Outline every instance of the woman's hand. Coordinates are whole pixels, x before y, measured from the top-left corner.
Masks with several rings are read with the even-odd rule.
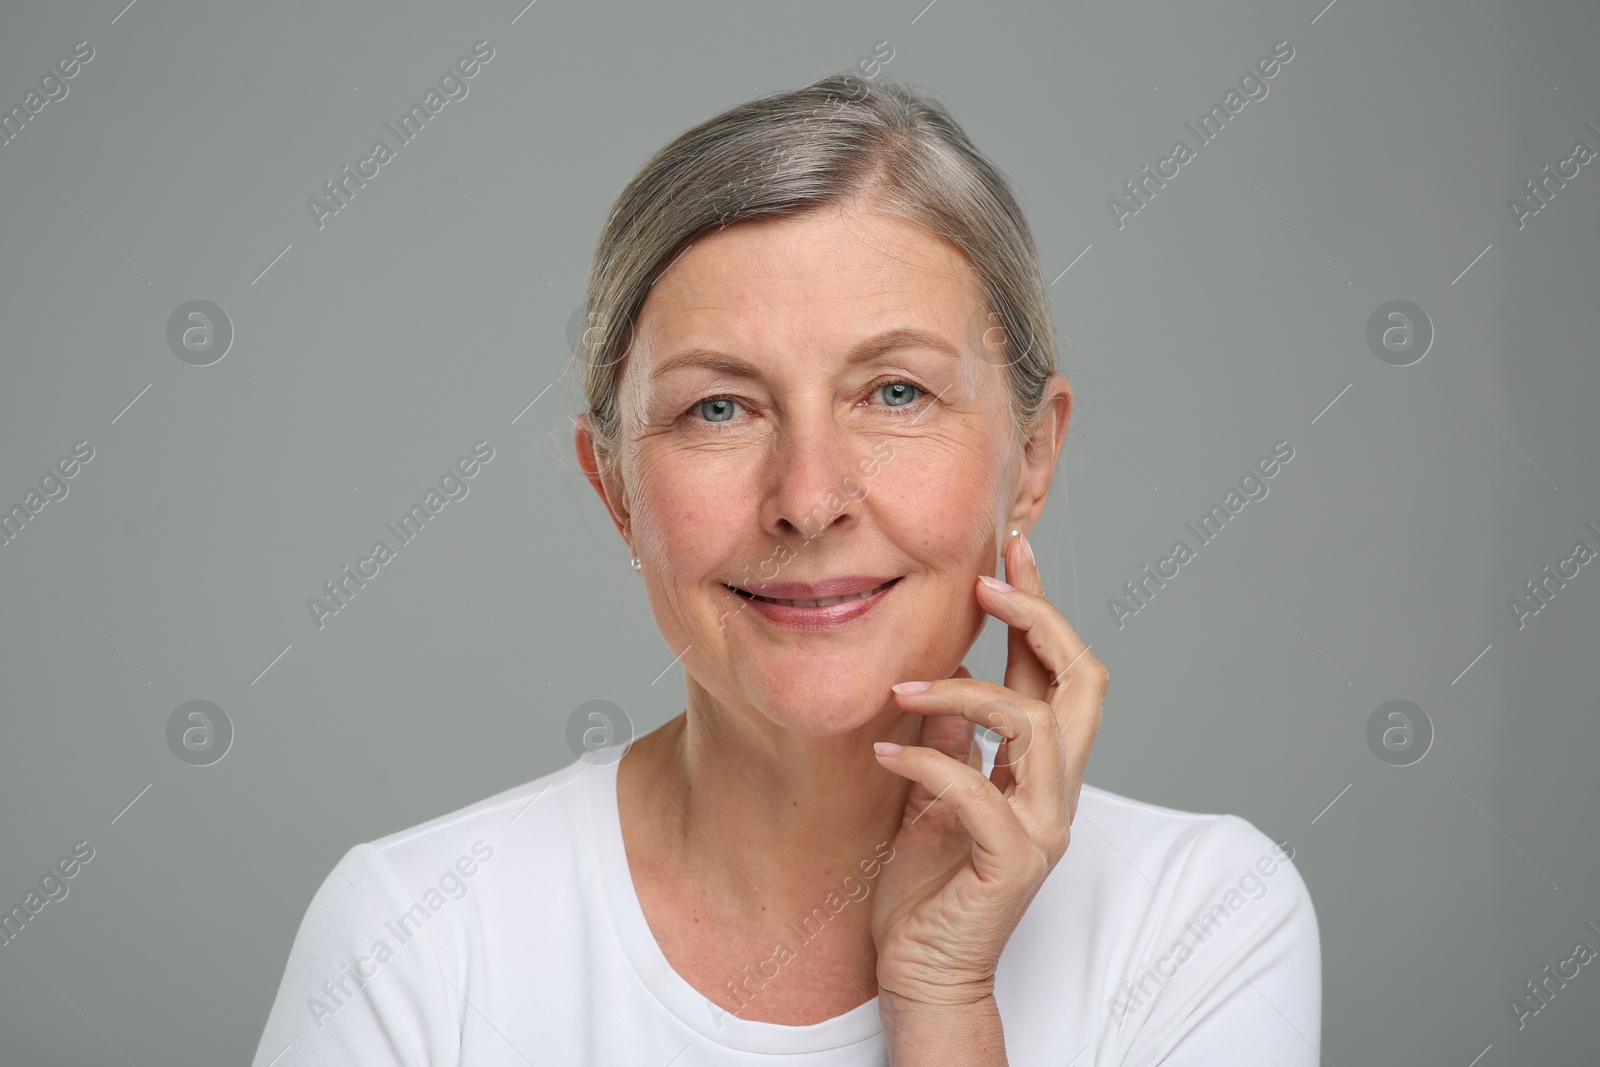
[[[1109,674],[1064,618],[1044,597],[1041,577],[1023,535],[1005,549],[1005,574],[1016,588],[1008,592],[977,583],[979,605],[1009,625],[1005,686],[976,679],[963,667],[917,694],[895,693],[903,711],[924,716],[918,746],[876,745],[880,765],[912,781],[891,861],[883,867],[873,908],[872,929],[878,953],[877,974],[883,1011],[934,1018],[993,1010],[993,983],[1000,954],[1034,895],[1067,849],[1085,767],[1099,725]],[[981,752],[973,742],[974,724],[986,726],[1004,737],[988,779],[981,772]]]

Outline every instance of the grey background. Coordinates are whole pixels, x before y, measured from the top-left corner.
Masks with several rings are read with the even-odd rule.
[[[0,1061],[19,1064],[240,1063],[254,1050],[303,908],[342,851],[568,764],[567,716],[587,699],[612,699],[648,730],[682,710],[682,679],[603,509],[575,467],[567,333],[605,211],[644,158],[684,128],[747,98],[853,68],[883,40],[895,51],[884,72],[938,95],[1014,183],[1038,240],[1079,405],[1036,545],[1050,595],[1114,675],[1088,782],[1160,805],[1240,814],[1294,848],[1322,924],[1326,1063],[1591,1064],[1600,1036],[1600,977],[1590,965],[1519,1032],[1507,1002],[1600,922],[1595,641],[1600,575],[1589,565],[1520,630],[1507,602],[1600,522],[1596,270],[1600,161],[1587,165],[1520,231],[1506,201],[1600,123],[1600,11],[1593,4],[1488,0],[1311,3],[825,4],[311,4],[117,1],[0,10],[0,107],[10,109],[81,39],[96,55],[0,154],[0,502],[9,507],[81,439],[95,456],[0,554],[0,900],[8,909],[79,839],[96,856],[0,955]],[[428,529],[320,631],[304,604],[483,438],[496,456]],[[1120,630],[1106,604],[1281,439],[1296,450],[1269,489]],[[496,50],[469,87],[320,231],[306,205],[480,39]],[[1281,39],[1296,53],[1255,101],[1120,230],[1105,205]],[[179,361],[165,342],[168,316],[192,298],[220,304],[237,334],[225,359],[203,369]],[[1367,348],[1367,317],[1392,298],[1420,304],[1437,332],[1426,358],[1397,369]],[[1422,762],[1395,768],[1367,748],[1367,717],[1393,698],[1415,701],[1436,730]],[[168,716],[196,698],[222,706],[236,734],[223,761],[191,767],[167,748]],[[1004,634],[993,622],[968,662],[981,677],[1002,673]]]

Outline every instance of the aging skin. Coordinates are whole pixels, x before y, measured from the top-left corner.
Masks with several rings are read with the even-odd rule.
[[[1071,386],[1052,376],[1045,415],[1025,447],[1014,446],[1003,336],[987,313],[974,269],[950,241],[858,202],[783,219],[743,222],[700,237],[658,278],[640,313],[620,384],[621,431],[614,465],[604,469],[587,414],[574,434],[582,465],[641,567],[655,621],[686,672],[687,711],[630,747],[619,768],[619,807],[630,870],[650,928],[675,971],[712,1002],[744,1018],[799,1026],[835,1016],[877,995],[886,973],[896,986],[879,1000],[886,1019],[920,1047],[960,1036],[972,1062],[1004,1062],[997,1015],[976,972],[949,975],[961,1004],[943,1003],[908,939],[904,971],[881,967],[872,914],[879,907],[878,937],[913,939],[897,917],[934,885],[879,879],[895,899],[849,905],[750,1002],[734,1000],[725,985],[794,934],[786,929],[902,829],[907,807],[934,778],[976,765],[970,707],[1010,691],[971,679],[960,663],[991,613],[1012,624],[1012,656],[1032,657],[1029,640],[1070,648],[1081,666],[1100,668],[1045,601],[1025,541],[1006,534],[1032,528],[1043,508],[1071,409]],[[825,628],[773,622],[730,588],[761,577],[808,583],[849,574],[899,579],[863,617]],[[916,843],[904,870],[948,881],[933,859],[971,847],[953,805],[942,800],[926,822],[957,850]],[[977,580],[997,572],[1001,551],[1017,594],[994,593]],[[1049,672],[1031,670],[1038,692],[1009,696],[1039,715]],[[904,680],[934,680],[933,694],[898,699],[888,686]],[[1008,886],[1016,918],[1038,887]],[[922,747],[880,757],[874,741]],[[896,330],[917,333],[887,346],[870,343]],[[1054,848],[1023,843],[1030,864]]]

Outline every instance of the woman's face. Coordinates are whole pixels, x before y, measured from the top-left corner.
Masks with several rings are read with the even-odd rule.
[[[899,680],[947,677],[959,664],[986,621],[973,589],[978,575],[994,573],[1008,527],[1029,528],[1042,507],[1061,437],[1046,426],[1043,452],[1030,460],[1013,447],[1002,332],[985,312],[975,272],[956,246],[916,226],[868,208],[826,208],[799,217],[738,223],[695,240],[656,281],[641,310],[620,386],[620,464],[613,478],[592,478],[641,564],[655,621],[692,680],[724,708],[815,736],[854,730],[894,708],[888,687]],[[770,605],[735,590],[813,601],[888,584],[867,600],[820,607]],[[1051,384],[1071,402],[1064,378]]]

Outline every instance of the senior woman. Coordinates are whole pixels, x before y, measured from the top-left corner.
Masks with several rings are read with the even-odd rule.
[[[656,622],[686,673],[686,710],[637,740],[429,822],[350,849],[319,889],[298,932],[255,1062],[277,1065],[770,1064],[1313,1065],[1320,1057],[1320,951],[1315,911],[1288,849],[1237,816],[1176,812],[1082,785],[1109,674],[1046,596],[1028,539],[1043,511],[1073,401],[1068,381],[1055,373],[1050,308],[1030,231],[1006,183],[942,106],[894,83],[833,77],[737,106],[690,129],[656,154],[622,192],[602,231],[589,282],[582,376],[590,408],[576,423],[575,447],[642,580]],[[1009,628],[1004,680],[978,680],[961,664],[990,615]],[[992,753],[974,740],[979,725],[1004,739]]]

